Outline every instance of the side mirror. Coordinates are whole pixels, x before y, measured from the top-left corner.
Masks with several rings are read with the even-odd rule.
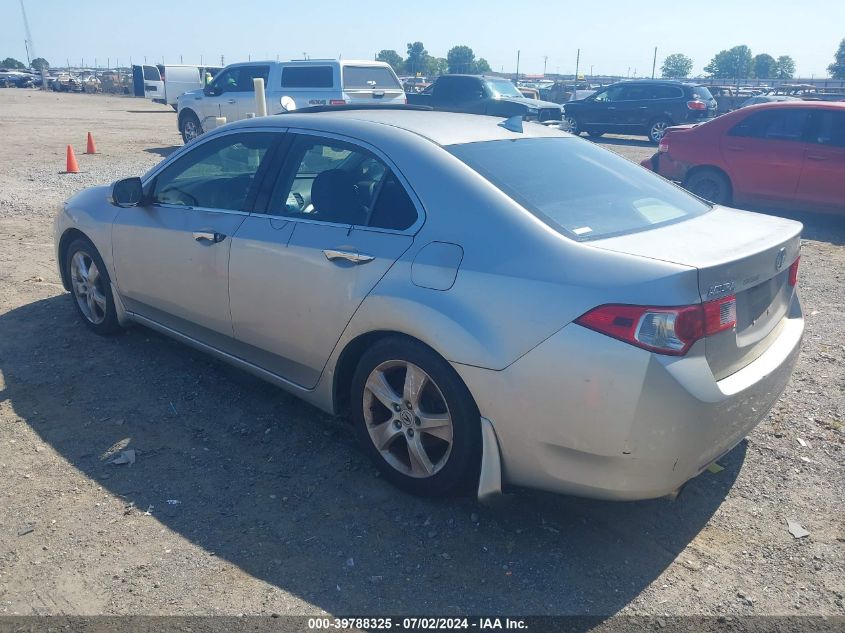
[[[113,184],[111,198],[112,204],[121,207],[131,207],[138,206],[141,202],[143,198],[143,187],[140,177],[132,177],[117,181]]]

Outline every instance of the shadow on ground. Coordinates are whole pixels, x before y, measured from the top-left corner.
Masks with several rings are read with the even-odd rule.
[[[248,573],[332,613],[535,614],[615,614],[662,573],[711,518],[731,487],[744,461],[745,443],[721,460],[726,470],[716,476],[706,472],[689,484],[680,499],[627,503],[602,502],[523,491],[495,510],[478,506],[472,499],[423,500],[404,495],[376,476],[344,422],[333,419],[277,389],[141,327],[110,338],[96,337],[78,321],[67,294],[25,305],[0,317],[0,365],[6,385],[0,397],[72,466],[143,511],[153,505],[152,515],[165,526]],[[126,437],[139,454],[132,468],[106,465],[103,453]],[[182,505],[168,506],[166,499],[179,499]]]

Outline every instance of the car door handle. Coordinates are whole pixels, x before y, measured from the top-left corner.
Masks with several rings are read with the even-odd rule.
[[[224,241],[227,235],[212,231],[194,231],[193,234],[194,239],[199,242],[206,242],[211,244],[215,244]]]
[[[357,264],[363,264],[374,260],[375,258],[369,255],[356,252],[327,249],[323,251],[326,258],[331,261],[340,260],[345,260]]]
[[[229,105],[230,104],[235,104],[236,102],[237,101],[233,98],[232,98],[228,100]]]
[[[823,155],[807,154],[806,157],[811,160],[820,161],[828,160],[828,156]]]
[[[739,151],[744,151],[744,148],[736,146],[727,146],[726,149],[730,151],[741,152]]]

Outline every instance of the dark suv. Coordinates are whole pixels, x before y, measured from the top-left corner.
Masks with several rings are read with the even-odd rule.
[[[564,105],[564,116],[569,123],[571,133],[578,134],[585,131],[592,136],[600,136],[605,133],[644,134],[655,144],[659,143],[667,126],[700,122],[715,116],[717,111],[717,103],[707,88],[700,85],[669,80],[631,80],[610,85],[579,101],[569,102]]]

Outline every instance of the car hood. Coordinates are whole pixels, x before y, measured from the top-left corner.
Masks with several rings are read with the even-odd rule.
[[[537,109],[544,108],[560,108],[560,105],[552,102],[548,102],[524,97],[512,97],[504,96],[499,98],[496,100],[522,104],[528,107]]]
[[[177,99],[179,100],[197,97],[202,97],[204,94],[203,89],[195,89],[193,90],[187,91],[179,96]]]

